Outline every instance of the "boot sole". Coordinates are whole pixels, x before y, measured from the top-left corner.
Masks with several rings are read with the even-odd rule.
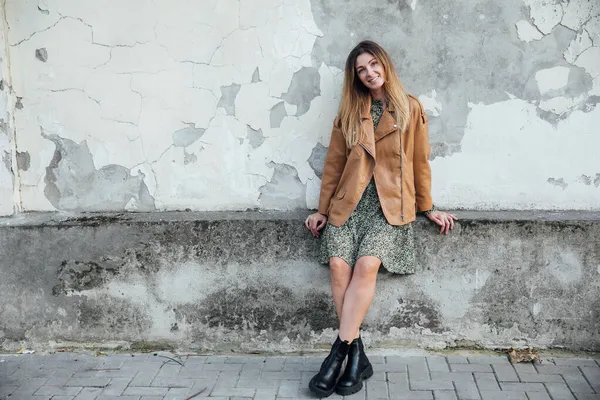
[[[314,376],[309,383],[309,388],[310,390],[321,398],[328,397],[333,394],[334,390],[335,392],[335,387],[333,388],[329,391],[324,391],[314,386],[314,378],[315,380]]]
[[[359,381],[356,385],[349,387],[343,387],[345,388],[337,387],[335,388],[335,392],[340,395],[346,396],[354,394],[358,392],[362,389],[363,385],[363,381],[368,379],[374,374],[373,370],[372,365],[369,365],[361,374]]]

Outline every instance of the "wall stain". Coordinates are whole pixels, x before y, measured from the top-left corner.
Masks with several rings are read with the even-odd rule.
[[[101,264],[93,261],[83,261],[73,260],[63,261],[57,270],[58,283],[53,286],[52,293],[54,296],[58,296],[91,289],[99,287],[113,278],[118,275],[121,266],[115,263],[110,259],[106,257],[102,259]]]
[[[133,177],[128,169],[119,165],[111,164],[96,170],[91,153],[85,141],[78,144],[71,140],[62,138],[56,135],[46,135],[42,129],[42,136],[55,144],[54,156],[46,169],[44,194],[56,209],[68,211],[123,211],[132,199],[136,200],[138,206],[137,211],[153,211],[157,209],[144,181],[144,173]]]
[[[235,116],[235,100],[237,95],[241,88],[241,85],[237,84],[232,84],[228,86],[222,86],[221,89],[222,94],[217,105],[218,108],[224,108],[227,115],[231,116]]]
[[[270,124],[271,128],[279,128],[283,120],[287,115],[287,111],[285,107],[285,102],[282,101],[276,104],[271,108],[270,113]]]
[[[295,115],[298,117],[305,114],[309,110],[311,102],[314,98],[320,96],[320,75],[318,69],[313,67],[303,67],[293,75],[288,91],[281,96],[286,102],[297,106],[297,111]]]
[[[259,202],[262,208],[269,209],[285,210],[296,209],[306,209],[306,186],[300,181],[296,168],[286,164],[279,164],[271,162],[268,167],[274,168],[274,172],[273,176],[269,182],[259,188],[260,193]]]
[[[548,178],[547,182],[555,186],[558,186],[562,188],[563,190],[567,188],[568,186],[568,185],[564,180],[563,178],[557,178],[559,179],[554,178],[550,177],[552,178]]]
[[[328,148],[323,146],[321,143],[317,142],[317,143],[313,149],[310,156],[308,160],[307,160],[309,165],[313,170],[316,176],[318,176],[322,180],[322,176],[324,167],[325,159],[327,152]]]
[[[420,327],[429,329],[433,332],[441,332],[443,329],[440,319],[439,312],[434,304],[429,300],[417,300],[398,298],[399,306],[392,314],[388,322],[383,325],[382,330],[388,332],[392,327],[401,328],[409,328]]]
[[[199,304],[179,305],[175,311],[177,321],[184,321],[189,324],[204,324],[210,328],[224,328],[230,330],[238,330],[258,332],[266,330],[272,334],[283,333],[294,335],[312,330],[318,332],[328,328],[337,328],[337,321],[333,304],[329,293],[312,292],[300,297],[296,295],[287,287],[274,285],[258,285],[243,287],[230,287],[218,290],[210,294]]]
[[[48,58],[47,48],[40,48],[35,50],[35,58],[43,62],[47,62]]]
[[[19,152],[17,151],[16,155],[17,167],[19,170],[26,171],[29,169],[31,160],[30,155],[28,152]]]

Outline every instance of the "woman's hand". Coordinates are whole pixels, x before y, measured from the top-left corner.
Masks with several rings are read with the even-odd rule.
[[[305,221],[305,226],[310,230],[314,237],[319,237],[319,231],[324,227],[326,223],[328,218],[324,215],[317,212],[313,214],[309,215]]]
[[[454,228],[454,222],[458,218],[452,214],[451,214],[436,210],[426,215],[428,219],[437,224],[441,226],[440,233],[441,234],[443,233],[448,234],[448,232]]]

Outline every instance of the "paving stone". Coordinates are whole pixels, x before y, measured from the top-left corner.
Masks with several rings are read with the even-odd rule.
[[[301,376],[302,375],[296,372],[284,371],[263,371],[262,376],[261,374],[261,379],[287,380],[300,380]]]
[[[75,400],[93,400],[97,398],[101,393],[102,392],[102,388],[90,387],[85,387],[75,396]],[[54,400],[57,397],[53,397]]]
[[[289,382],[282,383],[279,387],[277,394],[277,397],[294,398],[295,398],[300,388],[299,383],[300,382],[287,381]]]
[[[564,379],[561,375],[551,374],[526,373],[525,373],[518,373],[521,382],[560,382],[564,383]]]
[[[123,394],[127,396],[165,396],[168,391],[168,388],[154,387],[141,387],[129,386],[124,390]]]
[[[110,382],[110,378],[72,378],[63,386],[73,386],[86,387],[103,388],[107,386]]]
[[[187,398],[190,390],[190,388],[170,388],[164,398],[166,400],[181,400]]]
[[[565,366],[563,365],[569,366],[592,367],[597,367],[598,365],[593,359],[579,358],[554,358],[554,361],[557,366]]]
[[[510,364],[510,362],[507,356],[503,356],[497,355],[499,356],[471,356],[467,357],[470,364]]]
[[[480,391],[481,396],[483,400],[527,400],[526,392],[516,391]]]
[[[489,391],[500,390],[500,388],[497,380],[495,374],[491,373],[473,373],[478,389],[480,390]]]
[[[535,367],[538,373],[542,374],[573,375],[581,375],[581,371],[578,367],[574,366],[558,366],[547,364],[543,365],[536,365]]]
[[[33,378],[28,380],[12,393],[11,398],[12,399],[19,396],[31,396],[41,387],[45,384],[48,379],[48,377],[44,378]]]
[[[451,364],[467,364],[468,362],[468,361],[467,357],[461,356],[447,356],[448,363]]]
[[[75,396],[54,396],[53,395],[52,400],[71,400],[75,399]]]
[[[211,393],[209,397],[220,397],[218,396],[227,397],[235,397],[233,396],[242,397],[254,397],[256,389],[246,388],[214,388]]]
[[[519,383],[501,382],[500,385],[502,391],[517,391],[521,392],[532,391],[544,391],[546,390],[543,384],[539,383]]]
[[[263,388],[261,389],[257,389],[255,393],[255,398],[256,400],[260,399],[269,400],[274,400],[276,397],[278,388]]]
[[[537,373],[537,371],[534,366],[533,363],[515,363],[517,364],[512,364],[517,373]]]
[[[462,381],[455,381],[454,384],[457,394],[458,398],[462,400],[479,400],[480,398],[479,391],[475,383],[476,382]]]
[[[493,365],[493,369],[498,380],[502,382],[520,382],[517,374],[513,367],[512,363],[511,365]]]
[[[547,392],[543,392],[539,391],[541,392],[526,392],[526,394],[529,400],[551,400],[551,399]]]
[[[579,393],[575,393],[575,398],[576,396],[577,400],[600,400],[600,394],[589,394]]]
[[[577,393],[587,393],[594,394],[594,389],[589,385],[587,379],[582,375],[564,375],[563,377],[568,386],[572,392]]]
[[[102,390],[102,395],[109,396],[120,396],[132,380],[129,378],[112,378],[107,386]]]
[[[452,381],[441,380],[425,381],[416,381],[411,379],[409,380],[410,384],[410,389],[414,391],[415,390],[450,390],[454,388]]]
[[[134,378],[130,382],[129,386],[138,387],[150,386],[150,385],[157,375],[157,372],[150,373],[146,372],[141,372],[137,374],[136,374]]]
[[[553,400],[575,400],[575,399],[568,386],[564,383],[544,383],[549,393]]]
[[[430,373],[432,381],[433,380],[459,381],[475,382],[474,381],[473,373],[469,372],[438,372],[434,371]]]
[[[408,374],[406,373],[394,373],[388,372],[387,375],[387,380],[390,384],[394,384],[395,389],[409,390],[409,385]]]
[[[455,391],[447,390],[437,390],[433,392],[434,398],[436,400],[457,400],[456,392]]]
[[[97,397],[96,400],[139,400],[140,398],[140,396],[119,396],[105,395],[101,395]]]
[[[409,391],[393,390],[390,386],[389,399],[392,400],[434,400],[433,391]],[[371,400],[370,395],[366,400]]]
[[[366,381],[365,385],[366,395],[367,399],[372,400],[389,399],[387,383],[378,381]]]
[[[7,396],[11,394],[18,389],[18,386],[6,386],[2,384],[2,380],[0,380],[0,398],[4,397],[2,396]]]
[[[382,364],[386,363],[386,358],[385,356],[381,356],[377,355],[379,356],[368,356],[369,360],[372,364]]]
[[[366,391],[363,386],[363,389],[360,391],[352,395],[343,397],[344,400],[366,400]]]
[[[222,364],[226,363],[228,357],[224,356],[209,356],[205,359],[205,363],[208,364]]]
[[[451,364],[450,368],[452,372],[493,372],[493,370],[490,364]]]
[[[590,383],[597,393],[600,393],[600,368],[596,367],[580,367],[581,370],[589,383]]]
[[[156,377],[152,382],[150,386],[155,387],[183,388],[190,388],[194,386],[195,381],[189,378],[173,377]]]
[[[34,394],[36,396],[44,396],[48,395],[53,396],[60,395],[75,396],[84,388],[80,387],[76,387],[54,386],[48,386],[44,385],[39,388]]]
[[[429,371],[436,372],[448,372],[450,371],[449,366],[447,362],[445,357],[432,357],[428,356],[426,358],[429,370]]]

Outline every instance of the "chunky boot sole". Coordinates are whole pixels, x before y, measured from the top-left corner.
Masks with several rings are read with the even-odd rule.
[[[374,374],[373,370],[372,365],[369,365],[361,374],[360,378],[358,383],[352,386],[348,387],[336,387],[335,392],[340,395],[346,396],[354,394],[358,392],[362,389],[363,385],[363,381],[368,379]]]
[[[314,384],[314,382],[317,376],[314,376],[309,383],[309,389],[314,393],[320,398],[322,398],[329,397],[335,390],[335,386],[329,391],[325,391],[321,389],[316,387]]]

